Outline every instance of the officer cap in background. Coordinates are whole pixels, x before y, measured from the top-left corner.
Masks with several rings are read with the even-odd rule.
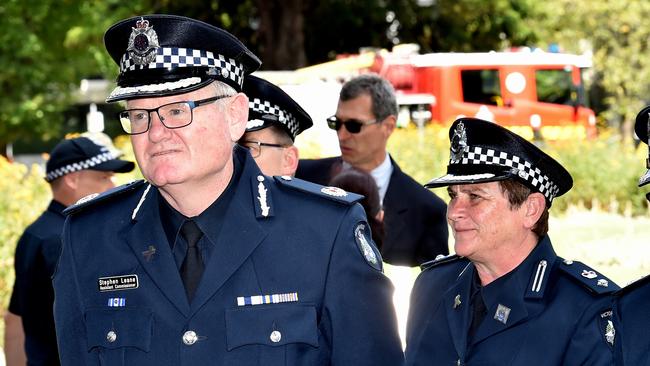
[[[449,137],[451,145],[449,162],[446,175],[433,179],[424,186],[430,188],[460,184],[469,184],[498,181],[512,178],[522,183],[529,188],[544,195],[549,208],[554,198],[562,195],[571,189],[573,182],[570,173],[556,161],[533,144],[516,134],[494,123],[474,118],[460,118],[454,122],[450,128]]]
[[[249,120],[246,127],[246,132],[260,130],[273,125],[281,127],[295,141],[296,136],[313,125],[313,121],[307,112],[287,94],[279,87],[263,79],[251,75],[247,77],[244,82],[243,90],[249,99]]]
[[[638,114],[636,118],[635,127],[635,132],[640,141],[648,145],[649,143],[648,138],[650,134],[650,106],[645,106]],[[639,179],[638,186],[640,187],[650,183],[650,150],[649,155],[646,161],[646,168],[649,170]],[[650,199],[650,193],[646,196],[649,201]]]
[[[104,39],[106,49],[120,69],[116,87],[107,98],[107,103],[127,99],[173,95],[200,89],[215,80],[221,81],[241,92],[244,76],[258,69],[262,62],[236,38],[226,31],[206,23],[189,18],[172,15],[145,15],[124,20],[113,25],[105,32]]]
[[[67,139],[60,142],[54,147],[46,164],[46,175],[45,180],[51,182],[56,179],[70,173],[86,169],[90,170],[107,171],[122,173],[128,172],[133,170],[136,165],[132,162],[118,159],[120,153],[105,146],[101,145],[86,137],[79,137],[72,139]]]

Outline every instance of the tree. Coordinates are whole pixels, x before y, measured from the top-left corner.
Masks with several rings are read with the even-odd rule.
[[[106,76],[115,74],[114,67],[103,47],[102,36],[107,27],[133,10],[138,11],[137,4],[128,9],[118,5],[118,0],[84,2],[47,0],[35,2],[25,2],[18,0],[6,0],[0,6],[0,28],[4,30],[0,35],[0,87],[3,91],[3,97],[0,101],[0,148],[17,138],[46,140],[59,137],[60,126],[64,123],[62,112],[73,103],[72,96],[82,78],[94,75]]]

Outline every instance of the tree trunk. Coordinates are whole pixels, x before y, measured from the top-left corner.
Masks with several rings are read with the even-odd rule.
[[[263,63],[262,68],[266,70],[292,70],[306,65],[304,34],[303,0],[258,0],[257,5],[259,10],[260,18],[258,36],[259,34],[260,55]]]

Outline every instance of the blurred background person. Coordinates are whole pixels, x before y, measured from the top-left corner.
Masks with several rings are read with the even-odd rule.
[[[14,263],[15,273],[15,281],[8,311],[5,316],[5,352],[8,366],[25,365],[25,358],[28,365],[59,365],[52,309],[54,299],[51,277],[54,272],[61,246],[61,234],[65,218],[62,211],[82,198],[114,188],[113,173],[124,173],[134,170],[135,163],[119,159],[119,153],[111,146],[100,145],[85,136],[71,139],[63,140],[54,147],[46,164],[46,173],[45,180],[49,183],[52,193],[52,200],[47,208],[36,221],[27,227],[17,244]]]
[[[299,154],[298,148],[294,144],[295,139],[299,134],[313,125],[312,119],[306,111],[279,87],[261,78],[251,75],[246,77],[243,87],[243,91],[249,98],[249,119],[246,126],[246,131],[239,141],[240,145],[248,148],[255,161],[265,175],[293,176],[298,166]]]
[[[389,82],[375,74],[360,75],[342,86],[336,113],[327,121],[330,128],[336,131],[342,156],[315,160],[301,160],[296,173],[296,177],[320,184],[327,184],[334,174],[352,168],[367,172],[373,177],[378,188],[381,204],[385,212],[384,219],[385,235],[381,251],[384,261],[394,265],[417,266],[442,254],[448,254],[448,230],[445,217],[446,205],[441,199],[403,172],[387,152],[387,142],[396,127],[397,107],[394,89]]]

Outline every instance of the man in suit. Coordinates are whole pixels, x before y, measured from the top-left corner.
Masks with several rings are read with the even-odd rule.
[[[5,350],[9,366],[21,364],[14,361],[22,355],[26,356],[26,361],[22,361],[22,365],[57,365],[59,361],[52,308],[54,297],[51,278],[56,266],[61,246],[60,238],[65,218],[62,212],[66,207],[91,194],[100,193],[114,187],[113,176],[115,172],[127,172],[134,169],[134,163],[119,159],[120,153],[113,148],[102,145],[86,137],[62,140],[54,147],[46,164],[45,179],[51,187],[52,199],[45,212],[40,215],[38,219],[27,227],[17,244],[14,263],[16,276],[6,321],[6,332],[18,338],[11,339],[6,337]],[[19,341],[22,332],[24,335],[24,342]]]
[[[197,20],[171,15],[149,15],[125,20],[112,26],[105,34],[106,48],[120,68],[117,87],[107,101],[126,100],[126,109],[119,114],[122,127],[131,137],[134,153],[146,181],[132,183],[70,208],[64,229],[62,252],[55,276],[55,318],[62,365],[400,365],[403,359],[391,299],[392,288],[382,271],[380,254],[374,245],[361,207],[355,203],[361,196],[285,177],[264,177],[247,150],[236,145],[248,121],[249,99],[241,92],[244,77],[259,67],[260,61],[241,42],[223,30]]]
[[[616,332],[615,349],[615,366],[646,366],[650,365],[650,339],[647,335],[647,331],[650,326],[650,318],[648,310],[650,306],[650,276],[646,276],[630,284],[614,294],[614,328]],[[649,145],[650,117],[650,105],[639,112],[636,118],[635,131],[641,142]],[[650,181],[650,153],[645,165],[648,170],[639,180],[639,187],[647,185]],[[645,196],[650,202],[650,193]]]
[[[298,166],[299,154],[298,148],[294,144],[295,139],[299,134],[313,125],[312,119],[304,109],[279,87],[261,78],[251,75],[244,81],[243,91],[249,98],[249,119],[246,126],[246,131],[238,143],[248,149],[263,173],[269,176],[293,176]]]
[[[340,157],[312,160],[301,160],[296,173],[296,177],[320,184],[327,184],[341,170],[354,168],[370,173],[377,183],[384,212],[385,239],[380,249],[385,262],[396,265],[417,266],[438,256],[448,254],[448,231],[445,217],[446,205],[439,197],[427,190],[402,171],[386,150],[387,141],[395,129],[397,112],[397,106],[394,90],[388,81],[374,74],[368,74],[354,78],[343,85],[335,115],[328,119],[328,126],[337,131],[341,153]]]
[[[572,177],[561,165],[530,142],[494,123],[472,118],[461,118],[453,123],[450,129],[451,154],[446,176],[431,180],[426,187],[448,186],[450,199],[447,217],[455,239],[455,255],[440,259],[425,265],[414,286],[407,328],[406,365],[413,365],[581,365],[611,365],[614,332],[612,328],[610,294],[618,287],[607,278],[580,262],[560,258],[554,251],[548,234],[548,210],[555,198],[567,192],[572,186]]]

